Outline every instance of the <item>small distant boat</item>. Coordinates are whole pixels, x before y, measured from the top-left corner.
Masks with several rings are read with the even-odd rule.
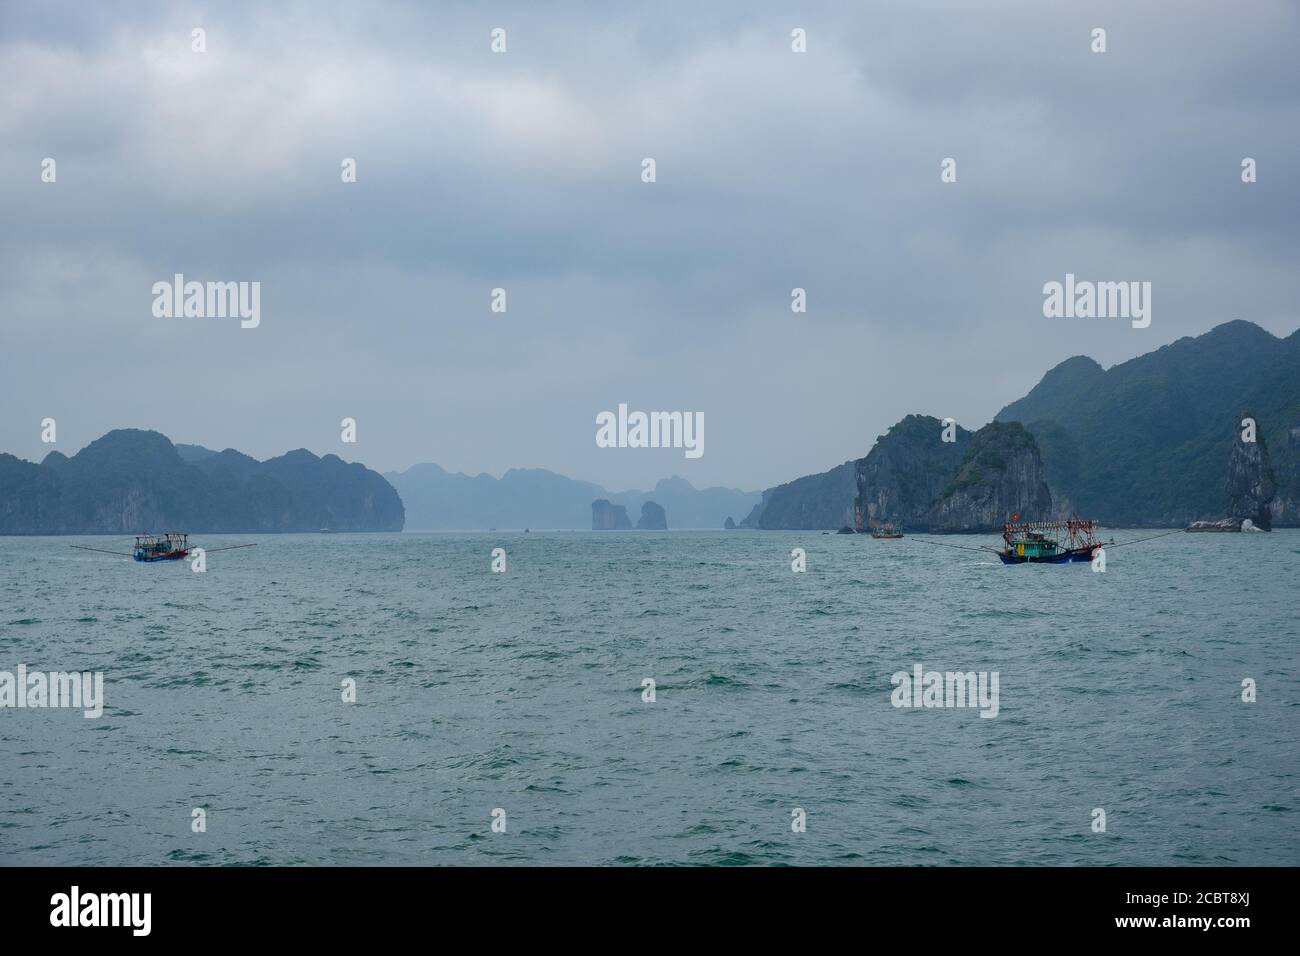
[[[69,545],[76,549],[132,557],[135,561],[149,563],[178,560],[188,557],[192,550],[199,550],[208,553],[252,547],[256,544],[244,544],[214,548],[197,548],[190,545],[187,532],[168,532],[163,534],[143,533],[135,536],[135,544],[131,552],[109,550],[79,545]]]
[[[169,532],[162,534],[151,534],[147,533],[135,536],[135,544],[132,556],[137,562],[151,562],[183,559],[189,555],[188,534],[177,532]]]
[[[324,528],[319,529],[319,533],[324,534],[330,534],[334,533],[333,529],[326,527],[322,527]]]
[[[904,537],[901,526],[896,528],[892,522],[884,522],[869,529],[865,527],[861,497],[855,497],[853,502],[854,518],[854,528],[843,528],[840,533],[853,533],[864,534],[869,532],[873,538],[882,539],[899,539]]]
[[[1095,523],[1091,520],[1073,518],[1065,521],[1043,522],[1005,522],[1003,532],[1004,548],[996,552],[1003,564],[1090,562],[1096,549],[1103,545],[1094,536]]]

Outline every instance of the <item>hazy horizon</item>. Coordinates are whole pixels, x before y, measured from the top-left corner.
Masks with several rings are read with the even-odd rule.
[[[348,463],[360,463],[382,475],[394,473],[400,474],[417,467],[431,465],[441,468],[447,474],[475,478],[485,475],[499,481],[510,471],[527,471],[542,470],[574,480],[599,485],[609,491],[617,493],[651,490],[662,482],[678,479],[690,481],[686,477],[676,473],[664,475],[643,487],[627,488],[610,488],[582,476],[539,466],[525,465],[511,466],[498,473],[486,472],[468,472],[433,461],[425,460],[413,462],[405,467],[385,469],[379,469],[360,459],[352,459],[335,451],[319,451],[304,446],[292,447],[266,457],[275,458],[293,451],[305,450],[321,458],[331,453]],[[176,446],[195,446],[217,453],[230,449],[247,454],[243,449],[233,446],[214,448],[200,441],[183,441],[166,436]],[[46,451],[35,458],[24,459],[38,464],[54,450],[70,458],[81,451],[84,445],[72,451],[43,444]],[[758,493],[766,489],[727,485],[717,486],[702,486],[691,483],[697,490],[704,490],[710,487],[720,487],[748,493]],[[146,429],[133,426],[121,426],[122,430],[134,428],[146,431],[159,431],[156,429]],[[0,449],[0,454],[6,453],[5,449]]]
[[[542,470],[574,480],[597,485],[612,493],[620,494],[628,492],[651,491],[662,481],[681,479],[688,481],[698,490],[718,487],[749,493],[758,493],[807,475],[826,471],[848,461],[864,457],[880,436],[876,436],[866,448],[840,461],[831,462],[822,467],[790,475],[771,484],[758,487],[747,487],[743,484],[730,483],[701,484],[675,471],[640,485],[630,486],[611,486],[606,483],[563,469],[539,465],[521,464],[509,465],[498,471],[470,471],[431,459],[421,459],[399,467],[380,468],[361,458],[350,458],[346,453],[330,449],[319,450],[300,445],[284,449],[269,455],[253,457],[263,460],[280,456],[296,450],[304,449],[320,457],[333,454],[349,463],[358,462],[383,475],[393,473],[402,474],[418,466],[433,465],[452,475],[460,475],[472,478],[487,476],[499,481],[510,471]],[[230,448],[245,454],[250,454],[247,450],[238,446],[224,446],[219,448],[200,440],[179,439],[159,430],[135,425],[122,425],[117,428],[159,431],[176,445],[188,445],[201,447],[214,452],[220,452]],[[71,457],[92,441],[103,436],[96,436],[71,452],[66,447],[60,448],[50,445],[36,443],[42,451],[26,460],[39,462],[52,451],[58,451]],[[962,427],[974,431],[988,422],[969,424],[959,420]],[[1107,370],[1124,363],[1127,359],[1102,368]],[[1073,356],[1069,358],[1080,357],[1092,358],[1089,356]],[[5,453],[7,449],[0,448],[0,453]],[[1300,331],[1300,325],[1291,332]],[[1045,374],[1052,369],[1043,369]]]
[[[1086,11],[1018,1],[990,9],[950,0],[882,9],[847,9],[835,4],[667,3],[654,8],[426,7],[418,4],[93,6],[56,2],[7,8],[0,34],[0,401],[0,449],[30,460],[78,449],[116,426],[156,429],[175,441],[269,458],[301,446],[389,473],[424,461],[470,475],[534,466],[613,489],[643,489],[674,473],[695,485],[760,490],[866,455],[874,439],[910,412],[945,417],[977,429],[1067,357],[1084,354],[1108,367],[1238,318],[1285,337],[1297,328],[1300,94],[1291,78],[1300,45],[1300,10],[1283,2],[1259,2],[1248,14],[1207,2],[1101,3]],[[1042,286],[1070,274],[1089,280],[1151,282],[1152,321],[1045,318]],[[704,414],[705,451],[597,448],[595,416],[618,406]],[[154,317],[152,286],[179,273],[199,282],[260,282],[260,321]],[[58,444],[40,443],[44,418],[58,421]],[[340,442],[341,419],[357,420],[357,443]],[[494,288],[508,290],[507,312],[489,311]],[[792,288],[806,289],[807,312],[790,311]],[[941,183],[941,161],[956,159],[956,182]],[[1242,183],[1244,157],[1258,163],[1258,181]],[[642,182],[642,158],[656,159],[656,182]],[[1107,52],[1089,49],[1096,27],[1106,29]],[[506,30],[507,52],[491,51],[493,29]],[[356,159],[356,182],[341,181],[341,162]],[[793,29],[806,30],[806,53],[791,50]],[[57,161],[57,180],[41,181],[44,159]],[[205,29],[205,52],[192,50],[192,29]]]

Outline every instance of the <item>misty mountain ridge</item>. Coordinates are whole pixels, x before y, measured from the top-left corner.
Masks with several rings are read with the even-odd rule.
[[[411,530],[463,530],[493,528],[588,529],[592,526],[592,501],[605,500],[634,514],[642,512],[644,503],[651,501],[663,508],[670,529],[706,528],[719,530],[729,516],[739,520],[760,500],[760,493],[721,487],[698,489],[680,475],[662,479],[650,491],[634,490],[613,493],[599,485],[538,468],[510,468],[499,479],[485,473],[471,475],[450,472],[435,464],[423,462],[400,472],[387,472],[384,477],[397,489],[407,509],[407,527]]]
[[[681,476],[666,477],[649,490],[613,491],[540,468],[512,468],[499,477],[453,473],[428,462],[382,476],[363,465],[298,449],[262,462],[232,448],[218,451],[136,428],[111,431],[70,457],[55,449],[39,465],[0,453],[0,534],[128,533],[174,527],[196,532],[373,531],[511,528],[587,529],[593,525],[593,501],[645,516],[647,501],[657,505],[644,527],[721,529],[730,518],[746,528],[836,530],[861,516],[865,525],[894,521],[919,530],[987,530],[1014,512],[1026,519],[1078,514],[1114,526],[1177,526],[1203,520],[1251,516],[1256,526],[1300,526],[1300,330],[1282,339],[1249,322],[1233,321],[1105,369],[1086,355],[1070,357],[1047,371],[1035,387],[977,431],[955,428],[950,442],[940,441],[941,420],[910,414],[879,437],[865,457],[755,493],[722,487],[696,488]],[[1240,434],[1246,417],[1255,421],[1258,447],[1242,448]]]

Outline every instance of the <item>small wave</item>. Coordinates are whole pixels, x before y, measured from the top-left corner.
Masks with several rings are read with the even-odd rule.
[[[712,673],[701,682],[703,686],[710,687],[722,687],[745,688],[751,687],[748,683],[740,679],[714,673]]]
[[[166,859],[173,862],[194,863],[203,863],[213,860],[213,855],[205,852],[181,849],[176,849],[171,851],[166,855]]]
[[[854,693],[867,693],[871,692],[875,689],[859,682],[851,681],[835,683],[831,685],[831,690],[846,691]]]

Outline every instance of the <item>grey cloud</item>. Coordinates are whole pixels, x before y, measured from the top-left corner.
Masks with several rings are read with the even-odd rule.
[[[1116,362],[1235,317],[1283,334],[1295,329],[1298,100],[1289,72],[1297,52],[1294,7],[1264,2],[1242,16],[1209,3],[1103,4],[1086,13],[1039,3],[976,5],[956,1],[884,8],[751,4],[445,6],[410,4],[193,7],[36,5],[13,8],[0,41],[0,374],[0,448],[39,458],[38,420],[57,411],[65,452],[117,425],[156,426],[178,440],[235,446],[263,457],[301,444],[390,469],[426,459],[465,472],[541,465],[618,488],[678,472],[695,482],[759,488],[863,454],[874,437],[908,411],[953,414],[975,428],[1069,354]],[[1066,273],[1154,281],[1155,322],[1149,330],[1043,319],[1040,286]],[[635,407],[703,410],[709,425],[704,459],[595,449],[594,414],[623,400]],[[178,271],[195,278],[262,280],[262,328],[153,320],[148,287]],[[193,386],[163,401],[130,387],[141,363],[180,369]],[[340,448],[337,421],[348,414],[361,422],[361,444]],[[1243,187],[1236,170],[1246,154],[1260,161],[1260,183]],[[49,154],[60,162],[57,186],[39,183],[38,162]],[[189,26],[209,29],[209,54],[189,53]],[[1107,27],[1110,53],[1087,53],[1089,29]],[[508,28],[510,53],[488,52],[488,29]],[[958,158],[958,184],[939,185],[939,159]],[[488,291],[509,289],[509,314],[488,313]],[[789,313],[791,287],[808,288],[809,314]],[[809,53],[789,53],[789,29],[809,29]],[[339,183],[341,157],[357,157],[360,182]],[[659,161],[659,183],[638,181],[642,156]]]

